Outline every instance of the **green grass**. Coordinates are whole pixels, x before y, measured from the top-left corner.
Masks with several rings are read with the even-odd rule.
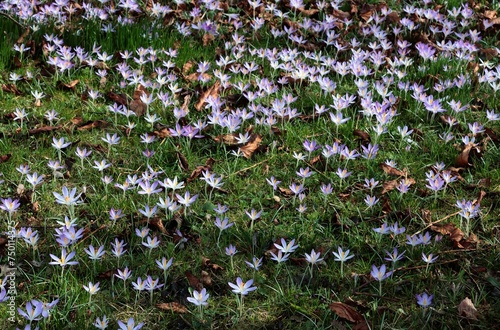
[[[311,119],[315,103],[333,108],[332,98],[324,94],[317,83],[305,82],[279,88],[275,94],[255,102],[269,108],[273,99],[291,94],[299,98],[290,105],[306,117],[276,121],[274,134],[269,126],[256,124],[253,119],[243,122],[237,134],[251,127],[262,138],[261,147],[249,159],[229,154],[235,148],[213,140],[229,130],[211,124],[201,133],[206,137],[188,142],[186,138],[163,137],[146,146],[141,140],[141,135],[176,125],[173,108],[182,106],[185,94],[192,96],[183,125],[206,119],[210,110],[197,111],[194,107],[204,90],[214,84],[216,77],[206,83],[188,81],[181,67],[190,60],[195,64],[189,73],[196,71],[198,62],[209,61],[211,74],[220,51],[230,55],[231,49],[224,50],[224,42],[231,41],[232,25],[221,23],[221,35],[204,47],[201,32],[185,37],[160,21],[144,16],[131,26],[121,26],[114,18],[110,19],[116,30],[110,36],[101,30],[103,24],[76,17],[62,31],[49,24],[28,35],[37,45],[36,53],[22,60],[22,68],[13,68],[14,42],[23,30],[6,17],[0,16],[0,31],[13,31],[5,35],[0,50],[0,84],[11,84],[8,74],[33,72],[34,78],[16,82],[20,97],[0,90],[0,155],[12,155],[0,167],[4,183],[0,185],[0,197],[19,199],[22,206],[13,215],[17,229],[30,226],[40,234],[36,251],[19,239],[16,246],[16,305],[23,310],[31,298],[47,302],[60,299],[48,318],[35,323],[42,329],[90,329],[97,317],[107,316],[113,330],[117,321],[132,317],[149,329],[177,328],[308,329],[332,329],[356,327],[329,309],[331,302],[344,302],[360,313],[370,329],[449,329],[464,328],[493,329],[500,319],[498,205],[500,175],[498,142],[481,134],[476,137],[483,150],[480,157],[470,159],[472,166],[458,170],[461,178],[435,194],[427,188],[426,173],[440,161],[451,171],[461,150],[461,137],[470,133],[467,124],[478,121],[499,135],[499,122],[487,122],[485,108],[498,112],[496,96],[486,84],[451,88],[440,94],[433,90],[434,83],[468,73],[466,62],[440,57],[434,62],[423,62],[416,53],[403,81],[420,83],[447,107],[446,101],[459,100],[471,108],[455,116],[459,125],[451,130],[456,140],[446,143],[438,136],[449,127],[430,115],[420,102],[394,85],[390,88],[398,99],[393,108],[398,114],[387,126],[387,133],[377,136],[373,129],[376,119],[362,116],[359,99],[341,113],[352,119],[337,129],[327,113]],[[125,93],[131,101],[135,86],[119,87],[118,52],[135,51],[141,47],[155,49],[159,58],[156,67],[170,58],[160,50],[178,48],[174,71],[182,91],[166,109],[157,98],[149,110],[163,118],[153,126],[141,118],[116,116],[107,109],[114,102],[106,96],[108,92]],[[199,197],[191,207],[174,212],[157,211],[165,229],[150,225],[150,235],[161,239],[160,247],[149,251],[134,231],[148,224],[138,210],[165,197],[165,191],[151,197],[113,187],[133,175],[141,176],[147,169],[147,163],[156,171],[163,171],[159,179],[178,177],[187,187],[174,192],[183,195],[186,190]],[[102,85],[94,67],[78,66],[62,74],[43,75],[49,65],[40,45],[46,33],[55,33],[70,47],[80,46],[90,53],[95,43],[114,58],[109,61],[107,81]],[[84,203],[75,207],[77,229],[84,228],[84,236],[67,251],[75,251],[78,264],[64,269],[49,264],[52,255],[62,255],[53,233],[69,210],[56,202],[52,192],[61,193],[62,187],[76,187]],[[470,227],[478,240],[464,249],[456,247],[449,236],[435,243],[436,232],[428,228],[431,221],[461,225],[456,201],[477,199],[484,190],[479,216],[471,220]],[[320,148],[309,157],[303,146],[304,140],[315,140],[321,146],[338,142],[362,154],[363,141],[353,130],[363,130],[380,149],[375,159],[345,160],[334,154],[330,160],[311,161],[322,152]],[[249,76],[234,74],[231,82],[248,81],[256,91],[256,77],[264,76],[276,83],[282,71],[271,69],[269,61],[245,53],[240,63],[255,61],[263,68]],[[379,165],[391,159],[407,177],[416,180],[405,195],[394,189],[382,195],[382,184],[404,177],[385,173]],[[396,247],[405,252],[405,258],[395,264],[395,273],[379,285],[370,275],[372,265],[391,264],[383,259]],[[260,39],[252,40],[252,30],[246,30],[246,46],[251,48],[296,47],[285,37],[273,38],[267,25],[260,32]],[[236,278],[253,279],[258,289],[245,297],[242,315],[227,282],[235,283]],[[270,258],[280,238],[295,239],[299,246],[287,262],[278,264]],[[205,165],[212,158],[211,171],[225,183],[220,190],[212,190],[199,177],[189,180],[194,170]],[[55,173],[46,164],[59,156],[52,146],[52,137],[63,138],[72,143],[61,155],[66,168]],[[149,292],[136,293],[130,282],[150,275],[165,286],[154,292],[152,305]],[[197,308],[185,299],[202,285],[211,294],[201,320]],[[337,83],[336,95],[357,94],[353,76],[340,77],[332,71],[327,75]],[[49,125],[43,114],[52,109],[59,112],[58,129],[48,133],[28,134],[28,130]],[[25,164],[46,178],[34,191],[16,168]],[[236,224],[219,235],[214,208],[220,203],[230,208],[224,216]],[[478,321],[457,314],[457,307],[468,296],[478,310]],[[408,246],[404,236],[427,231],[433,236],[429,245]],[[306,212],[298,213],[300,198],[286,193],[292,183],[304,183]],[[86,121],[105,120],[108,127],[81,131],[72,122],[77,116]],[[403,235],[379,235],[372,229],[396,222],[407,229]],[[90,245],[106,247],[107,255],[94,264],[83,251]],[[316,250],[326,260],[315,267],[311,275],[303,254]],[[142,67],[130,60],[130,67],[152,81],[157,77],[150,62]],[[175,258],[166,283],[154,260]],[[431,307],[424,309],[416,304],[415,295],[425,292],[435,295]],[[332,256],[339,246],[356,255],[341,266]],[[110,253],[115,239],[126,241],[126,253],[118,259]],[[160,309],[157,304],[175,302],[187,307],[187,314]],[[22,107],[30,114],[22,126],[7,115]],[[130,280],[110,279],[113,271],[127,267],[133,272]],[[396,127],[405,125],[414,130],[410,142],[402,142]],[[18,312],[14,322],[0,321],[4,329],[24,326],[26,322]],[[254,271],[244,264],[255,256],[264,260],[260,271]],[[90,299],[82,285],[99,282],[101,289]],[[77,147],[92,150],[92,155],[81,164],[75,153]],[[107,134],[118,134],[121,143],[110,148],[102,139]],[[113,165],[102,173],[91,167],[104,158]],[[123,210],[124,217],[114,223],[109,218],[110,208]],[[263,211],[260,218],[252,226],[245,210]],[[371,210],[363,201],[368,193],[381,199]],[[427,268],[421,258],[423,253],[440,257]],[[365,178],[381,182],[372,192],[363,187]],[[314,175],[303,180],[295,173],[308,166]],[[80,81],[71,91],[59,87],[58,82]],[[84,100],[91,88],[103,95],[95,101]],[[282,182],[275,192],[265,179],[273,176]],[[341,182],[335,172],[346,167],[352,174]],[[325,198],[319,186],[331,183],[334,192]],[[40,106],[36,106],[31,91],[44,91]],[[373,88],[375,77],[367,78],[375,102],[382,99]],[[224,249],[232,243],[238,250],[232,261]],[[336,56],[333,45],[321,50],[324,56]],[[147,148],[156,152],[148,162],[141,153]],[[350,51],[337,54],[341,62],[351,59]],[[355,29],[343,37],[363,39]],[[106,174],[114,179],[106,188],[101,178]],[[129,120],[138,125],[128,133],[125,126]],[[295,160],[293,152],[306,154],[306,160]],[[482,41],[487,46],[495,43],[493,35]],[[7,304],[0,304],[0,315],[7,315]],[[240,92],[235,88],[220,93],[224,96]],[[298,56],[305,63],[312,66],[316,61]],[[189,168],[185,169],[179,156],[185,157]],[[364,39],[364,45],[376,40],[373,36]],[[4,264],[8,257],[0,252],[0,259]],[[180,241],[177,228],[187,241]],[[390,4],[395,11],[401,4]]]

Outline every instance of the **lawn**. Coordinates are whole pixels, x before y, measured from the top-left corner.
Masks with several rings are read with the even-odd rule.
[[[495,329],[500,322],[500,48],[500,4],[496,1],[299,1],[150,1],[19,1],[0,3],[0,302],[1,329],[359,329]]]

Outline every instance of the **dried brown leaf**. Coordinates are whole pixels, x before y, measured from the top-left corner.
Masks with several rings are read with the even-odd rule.
[[[74,90],[76,85],[79,83],[79,80],[73,80],[72,82],[66,83],[62,81],[58,81],[57,83],[57,87],[60,89],[67,90]]]
[[[184,79],[190,82],[195,82],[200,80],[200,74],[201,73],[195,72],[188,75],[184,76]],[[207,73],[203,73],[202,76],[205,80],[209,80],[213,77],[211,75]]]
[[[0,158],[0,164],[3,163],[7,162],[10,158],[11,158],[12,154],[4,154],[6,155],[1,155]]]
[[[497,11],[495,10],[485,10],[483,14],[485,19],[493,20],[493,19],[497,18]]]
[[[224,270],[224,268],[217,264],[215,264],[211,263],[210,259],[206,258],[207,257],[202,257],[202,263],[206,268],[211,269],[214,271],[220,271]]]
[[[485,127],[485,132],[486,136],[490,138],[491,140],[492,141],[496,143],[500,142],[500,141],[497,135],[491,128],[487,127]]]
[[[290,189],[281,187],[278,187],[279,192],[286,197],[290,197],[294,196],[294,194]]]
[[[309,9],[304,9],[303,7],[299,7],[301,8],[298,8],[299,12],[303,15],[308,17],[316,14],[320,11],[319,10],[315,8]]]
[[[422,209],[421,212],[422,219],[427,223],[431,223],[432,221],[432,215],[430,210],[426,209]]]
[[[59,125],[57,126],[44,126],[32,129],[29,129],[28,132],[29,135],[35,135],[43,133],[51,132],[55,130],[61,129],[61,126]]]
[[[341,302],[334,302],[329,305],[329,308],[342,319],[345,319],[353,323],[360,323],[365,322],[363,316],[352,307],[348,305]]]
[[[95,128],[106,128],[109,124],[109,123],[103,120],[94,120],[96,121],[92,121],[88,122],[77,128],[77,130],[82,131],[91,130]]]
[[[108,270],[101,273],[97,275],[97,278],[100,279],[111,279],[111,278],[115,273],[116,275],[116,269],[111,269],[113,270]]]
[[[405,173],[395,168],[384,163],[381,163],[380,166],[383,170],[386,173],[390,175],[401,176],[405,176]]]
[[[212,281],[211,277],[209,273],[203,270],[201,272],[201,281],[204,286],[212,286]]]
[[[152,134],[160,138],[164,138],[171,137],[171,133],[169,129],[167,128],[162,128],[161,130],[155,131]]]
[[[204,92],[201,94],[200,99],[196,102],[195,106],[194,106],[196,110],[201,111],[206,102],[206,100],[209,96],[216,97],[219,95],[221,83],[218,79],[213,85]]]
[[[351,15],[350,13],[339,10],[333,10],[332,15],[336,18],[342,20],[340,21],[349,20],[351,19]]]
[[[123,93],[119,94],[109,91],[106,95],[110,100],[118,104],[123,106],[127,106],[128,101],[127,100],[127,96],[124,94]]]
[[[167,231],[163,224],[162,219],[158,217],[156,217],[152,219],[149,219],[149,227],[160,232],[164,234],[167,234]]]
[[[313,165],[321,161],[322,159],[321,155],[317,155],[317,156],[310,160],[310,164]]]
[[[240,151],[243,153],[244,157],[248,159],[252,157],[253,154],[257,149],[259,147],[262,140],[261,136],[257,134],[252,134],[250,137],[249,142],[240,148]]]
[[[191,94],[187,94],[186,96],[185,94],[183,105],[182,103],[181,109],[187,113],[189,112],[189,106],[191,99]]]
[[[194,61],[189,60],[183,65],[182,69],[182,73],[183,75],[187,75],[191,70],[194,67],[195,63]]]
[[[367,144],[370,143],[371,139],[369,134],[364,131],[357,129],[356,128],[353,132],[353,135],[359,137],[363,143]]]
[[[171,302],[167,303],[160,303],[156,305],[156,307],[164,311],[171,311],[178,314],[183,314],[188,313],[188,311],[187,307],[177,302]]]
[[[189,171],[189,164],[186,157],[180,152],[176,152],[179,162],[181,169],[185,171]]]
[[[384,194],[388,192],[393,190],[394,189],[398,186],[399,182],[398,180],[392,180],[383,183],[383,189],[381,193],[382,194]]]
[[[477,150],[479,153],[479,150],[474,143],[470,142],[465,146],[461,152],[457,157],[455,161],[456,166],[458,167],[462,167],[466,168],[472,165],[469,161],[470,155],[473,150]]]
[[[240,136],[239,135],[235,133],[230,134],[220,135],[213,138],[215,142],[221,143],[221,142],[229,146],[234,146],[240,144],[236,138]]]
[[[447,224],[439,224],[433,225],[429,228],[434,231],[443,234],[441,235],[446,235],[450,237],[450,238],[454,243],[456,245],[460,248],[460,240],[461,242],[465,234],[458,228],[457,228],[455,224],[449,223],[445,223]]]
[[[483,48],[479,50],[479,54],[483,59],[483,57],[487,60],[491,60],[497,57],[499,54],[497,50],[493,48]]]
[[[11,93],[17,96],[19,96],[23,94],[22,92],[18,90],[16,86],[13,84],[2,84],[2,90],[8,93]]]
[[[209,33],[205,33],[202,38],[202,42],[204,47],[208,46],[215,38],[215,36],[213,34]]]
[[[195,170],[193,170],[190,176],[187,180],[187,182],[191,182],[200,176],[202,172],[207,171],[211,171],[211,166],[206,166],[197,166]]]
[[[466,298],[462,300],[458,307],[458,311],[459,315],[468,319],[473,320],[478,320],[478,316],[479,314],[476,308],[471,300],[467,297]]]
[[[189,270],[185,272],[185,276],[187,277],[189,284],[193,289],[200,291],[203,287],[203,285],[199,279],[195,276],[194,276]]]

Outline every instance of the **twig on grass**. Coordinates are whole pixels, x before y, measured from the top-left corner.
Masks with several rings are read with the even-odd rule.
[[[237,174],[241,173],[258,166],[268,161],[274,157],[275,156],[273,156],[269,158],[257,163],[252,165],[248,167],[235,172],[229,175],[232,176],[233,176]]]
[[[27,27],[25,26],[8,14],[4,12],[0,12],[0,16],[3,16],[7,18],[13,22],[20,27],[24,29]]]
[[[414,233],[413,235],[417,235],[434,225],[441,222],[446,220],[454,216],[459,214],[460,212],[461,211],[457,211],[457,212],[450,214],[438,220],[432,222],[424,228]]]

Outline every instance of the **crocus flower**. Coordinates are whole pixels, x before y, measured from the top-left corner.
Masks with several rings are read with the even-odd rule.
[[[205,288],[204,288],[199,292],[195,290],[193,292],[192,297],[187,297],[187,300],[197,306],[204,306],[208,305],[208,302],[207,301],[210,295],[207,293]]]
[[[118,325],[120,330],[138,330],[142,328],[144,324],[143,322],[139,323],[140,324],[135,325],[135,321],[133,318],[129,318],[126,325],[123,321],[119,320],[118,321]]]
[[[432,304],[433,295],[428,295],[425,291],[424,293],[416,295],[417,303],[419,305],[423,307],[424,308],[426,308]]]
[[[230,283],[229,281],[228,285],[233,289],[232,291],[237,294],[246,295],[250,292],[255,290],[258,288],[254,286],[252,288],[253,280],[254,279],[251,279],[246,282],[244,282],[239,276],[236,280],[236,284]]]

